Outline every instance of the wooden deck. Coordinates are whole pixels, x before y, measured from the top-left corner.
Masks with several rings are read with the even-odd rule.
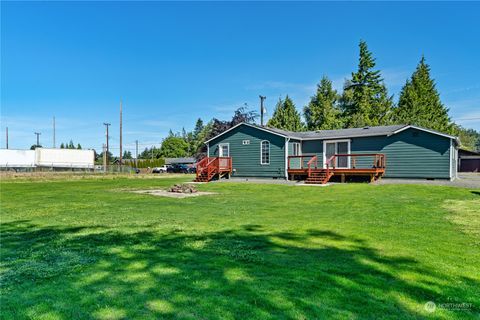
[[[232,170],[232,157],[205,157],[197,163],[196,170],[196,177],[195,182],[206,182],[210,181],[215,178],[220,178],[223,176],[231,174]]]
[[[368,176],[371,182],[378,180],[385,174],[386,164],[386,159],[384,154],[335,154],[326,161],[324,165],[318,163],[318,157],[315,155],[289,156],[288,159],[288,174],[290,179],[297,177],[306,178],[306,183],[315,184],[325,184],[334,176],[340,176],[343,183],[347,176]],[[339,163],[344,166],[338,168]],[[372,161],[368,160],[370,157]]]

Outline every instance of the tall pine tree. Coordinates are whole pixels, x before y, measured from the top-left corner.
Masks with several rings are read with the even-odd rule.
[[[356,73],[352,73],[352,79],[347,81],[345,85],[341,103],[346,123],[346,127],[355,127],[385,125],[390,124],[391,120],[393,105],[393,98],[389,95],[379,70],[375,70],[375,60],[372,54],[369,50],[365,41],[360,41],[359,47],[360,49],[358,69]]]
[[[425,57],[422,57],[415,71],[402,89],[400,95],[398,105],[395,111],[395,119],[397,123],[411,124],[420,126],[443,132],[453,133],[454,129],[448,114],[449,109],[442,104],[440,97],[435,85],[435,81],[430,76],[430,67],[425,61]]]
[[[333,89],[331,79],[330,81],[325,75],[317,86],[317,91],[315,95],[311,97],[311,101],[304,109],[304,113],[306,124],[308,130],[323,130],[338,129],[342,127],[341,112],[338,107],[338,103],[339,97],[336,90]]]
[[[276,106],[273,114],[271,119],[267,122],[267,126],[290,131],[303,131],[303,125],[301,121],[299,112],[297,111],[293,102],[288,95],[284,100],[280,98]]]

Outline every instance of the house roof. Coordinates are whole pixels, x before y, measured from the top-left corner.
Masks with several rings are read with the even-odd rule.
[[[414,128],[420,130],[434,134],[457,140],[457,138],[440,132],[411,125],[399,124],[401,125],[377,126],[369,126],[361,128],[354,128],[330,130],[321,130],[313,131],[295,132],[253,124],[245,123],[241,123],[206,141],[207,143],[233,129],[241,125],[246,125],[281,136],[288,138],[302,140],[316,140],[335,139],[372,136],[390,136],[410,128]]]
[[[189,163],[195,163],[196,161],[196,159],[192,157],[184,157],[182,158],[165,158],[165,164],[171,164],[178,163],[182,164]]]

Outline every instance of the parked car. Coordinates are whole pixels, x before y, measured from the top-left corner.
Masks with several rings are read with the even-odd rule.
[[[171,166],[167,168],[167,172],[172,173],[191,173],[190,169],[187,165],[183,164],[172,164]]]
[[[167,165],[164,165],[160,167],[155,167],[152,169],[152,173],[165,173],[169,170],[168,169]]]

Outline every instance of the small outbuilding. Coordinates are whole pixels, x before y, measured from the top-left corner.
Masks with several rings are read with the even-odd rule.
[[[458,171],[461,172],[480,172],[480,152],[476,152],[464,149],[459,149],[458,152]]]

